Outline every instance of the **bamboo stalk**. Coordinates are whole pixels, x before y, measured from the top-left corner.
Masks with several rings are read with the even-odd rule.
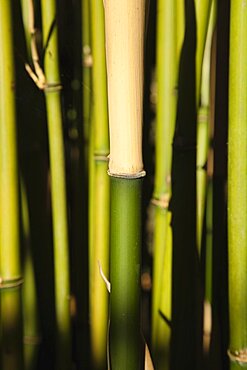
[[[205,216],[206,218],[205,255],[205,290],[204,313],[204,334],[203,345],[205,354],[209,354],[212,330],[212,312],[211,308],[213,300],[213,188],[214,154],[212,145],[214,134],[215,108],[215,79],[216,57],[216,29],[215,27],[212,37],[210,67],[210,78],[209,104],[210,108],[209,115],[209,119],[208,138],[209,142],[208,147],[207,170],[206,200]],[[213,2],[212,7],[215,7],[212,11],[216,13],[216,6],[216,2]],[[207,87],[205,92],[207,97]]]
[[[1,343],[2,369],[23,369],[22,323],[21,294],[21,286],[22,282],[20,262],[19,241],[19,221],[18,188],[17,151],[16,134],[15,89],[14,87],[15,79],[14,67],[13,32],[12,21],[11,2],[7,0],[0,0],[0,46],[1,50],[0,61],[0,163],[0,276],[1,308],[1,328],[2,334]]]
[[[230,22],[230,55],[229,78],[229,125],[228,148],[228,233],[229,245],[228,249],[229,257],[229,303],[230,325],[230,345],[229,354],[232,369],[237,369],[241,367],[241,362],[246,363],[247,354],[247,324],[246,320],[247,304],[246,274],[247,264],[247,251],[246,246],[247,224],[246,204],[247,200],[247,179],[246,175],[247,171],[247,108],[246,104],[247,96],[247,72],[246,68],[247,52],[247,4],[243,1],[236,0],[231,3]]]
[[[22,226],[25,252],[24,253],[24,264],[23,268],[24,272],[24,280],[25,282],[22,293],[23,299],[23,311],[24,333],[24,348],[25,370],[34,370],[37,366],[39,346],[41,340],[39,331],[37,299],[33,264],[30,247],[30,233],[29,214],[26,191],[23,180],[21,182],[21,197],[22,219]]]
[[[153,270],[152,321],[152,346],[155,364],[157,368],[168,368],[168,355],[169,349],[170,329],[162,319],[159,313],[161,300],[160,299],[162,290],[168,292],[166,299],[171,305],[171,298],[168,286],[162,286],[163,277],[166,276],[165,281],[171,284],[171,273],[169,276],[169,269],[164,270],[165,249],[171,247],[167,243],[168,224],[167,223],[169,202],[171,195],[171,174],[172,142],[175,126],[177,95],[176,90],[178,66],[177,49],[177,30],[176,15],[177,17],[176,1],[158,1],[157,14],[157,112],[156,135],[155,160],[155,182],[154,187],[153,202],[156,208],[155,212],[154,245]],[[171,265],[171,258],[169,262]]]
[[[141,234],[140,225],[142,176],[144,176],[142,157],[142,111],[143,89],[143,55],[145,2],[141,0],[134,1],[130,0],[124,2],[117,0],[113,2],[105,0],[106,46],[109,108],[110,132],[110,152],[109,173],[111,177],[111,247],[110,270],[111,291],[110,298],[110,318],[109,341],[110,365],[111,370],[135,370],[143,368],[144,353],[142,351],[140,329],[140,294]]]
[[[91,78],[92,60],[91,45],[91,41],[90,28],[91,30],[90,21],[90,5],[89,0],[82,0],[82,51],[83,55],[82,84],[83,84],[82,89],[83,103],[82,101],[83,111],[83,131],[84,149],[85,147],[84,153],[87,170],[88,168],[88,160],[89,140],[90,126],[91,104]]]
[[[68,370],[71,365],[70,310],[69,299],[70,295],[69,272],[69,255],[66,195],[65,167],[64,158],[64,151],[62,127],[62,120],[60,94],[61,92],[58,56],[58,45],[56,19],[56,2],[52,0],[48,2],[44,0],[41,2],[43,37],[43,42],[46,46],[44,58],[45,78],[45,84],[44,88],[46,100],[50,157],[51,177],[52,214],[53,218],[53,233],[55,269],[55,285],[56,319],[57,328],[56,339],[56,368],[60,370],[64,369]]]
[[[143,84],[143,43],[144,35],[141,30],[144,28],[144,17],[143,19],[144,6],[140,0],[131,6],[128,2],[122,5],[118,0],[112,4],[107,0],[105,2],[106,30],[106,43],[107,59],[108,81],[109,116],[110,122],[110,153],[109,172],[113,175],[142,176],[143,166],[141,151],[142,116]],[[119,86],[121,86],[121,94],[119,91]],[[132,105],[136,107],[134,110]]]
[[[211,55],[213,37],[213,33],[215,28],[216,16],[216,1],[212,1],[210,15],[207,32],[205,48],[204,53],[201,70],[201,82],[200,105],[198,109],[197,126],[197,132],[198,130],[197,139],[198,144],[197,147],[197,242],[199,253],[201,252],[201,243],[205,211],[206,193],[206,187],[207,177],[206,164],[208,155],[209,143],[209,132],[211,111],[210,102],[210,77]]]
[[[109,202],[110,192],[110,185],[109,178],[107,174],[109,147],[107,96],[106,68],[104,19],[103,2],[99,0],[92,0],[90,4],[91,40],[93,64],[92,69],[92,109],[90,139],[90,183],[89,185],[90,191],[89,212],[90,222],[89,265],[89,303],[91,350],[91,359],[93,369],[106,369],[108,313],[108,292],[102,279],[99,272],[99,263],[107,277],[109,273],[109,236],[110,206]]]
[[[207,34],[209,20],[212,0],[195,0],[196,15],[197,25],[197,38],[196,61],[196,92],[197,106],[199,102],[201,87],[202,65],[204,53]]]
[[[140,242],[140,217],[141,199],[140,195],[141,179],[127,179],[111,177],[111,239],[110,272],[111,289],[110,300],[110,329],[109,334],[110,368],[112,370],[117,369],[122,370],[133,369],[142,369],[141,335],[140,328]]]

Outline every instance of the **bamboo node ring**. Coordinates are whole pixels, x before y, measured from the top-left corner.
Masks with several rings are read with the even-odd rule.
[[[0,289],[9,289],[18,287],[22,285],[24,281],[25,280],[21,277],[6,279],[2,279],[4,278],[0,277]]]
[[[86,67],[92,67],[93,63],[93,59],[90,46],[88,45],[84,45],[83,48],[83,66]]]
[[[144,177],[145,177],[146,173],[147,172],[143,170],[137,173],[130,174],[124,173],[114,173],[109,170],[108,171],[108,175],[112,177],[122,178],[125,179],[138,179]]]
[[[151,201],[152,204],[159,207],[163,209],[168,209],[170,200],[170,195],[169,193],[165,193],[167,194],[163,194],[160,198],[152,198]]]
[[[247,366],[247,348],[243,348],[245,349],[236,350],[232,350],[228,349],[227,353],[229,358],[232,362],[236,362],[237,363],[241,366]]]
[[[107,153],[107,155],[101,154],[94,154],[94,159],[97,161],[103,161],[107,162],[109,161],[109,157]]]
[[[62,86],[61,83],[57,82],[58,83],[46,83],[44,86],[43,90],[47,93],[52,92],[56,92],[62,90]]]

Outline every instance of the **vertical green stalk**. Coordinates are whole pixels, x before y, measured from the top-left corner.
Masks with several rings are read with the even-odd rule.
[[[90,21],[90,4],[89,0],[82,0],[82,50],[83,56],[82,60],[83,64],[82,73],[82,93],[83,99],[82,103],[83,109],[83,130],[84,150],[84,154],[86,161],[86,168],[88,168],[88,153],[90,126],[91,102],[91,80],[92,58],[91,50]]]
[[[211,4],[212,0],[195,0],[196,15],[197,29],[197,38],[196,61],[196,93],[197,105],[199,102],[201,88],[202,66],[203,59],[206,40],[209,20],[210,14]]]
[[[208,147],[209,107],[209,89],[210,81],[209,77],[210,71],[210,60],[212,36],[214,28],[216,11],[215,12],[216,1],[198,1],[195,2],[196,7],[197,27],[197,40],[196,63],[196,99],[198,111],[197,124],[197,204],[197,244],[199,253],[200,255],[201,250],[202,226],[203,228],[205,206],[206,192],[206,173],[205,166],[207,158]]]
[[[13,369],[23,369],[22,336],[22,329],[21,288],[22,280],[21,276],[19,244],[19,222],[18,189],[17,150],[16,137],[15,87],[13,36],[11,2],[7,0],[0,0],[0,46],[1,50],[0,61],[0,163],[0,276],[1,308],[1,324],[2,334],[1,349],[2,359],[1,368],[8,370]]]
[[[56,368],[60,370],[69,370],[71,363],[70,315],[69,302],[70,297],[69,270],[69,255],[66,194],[65,170],[62,120],[60,94],[61,90],[60,81],[58,55],[58,43],[56,19],[56,4],[55,0],[45,1],[47,0],[41,0],[43,36],[43,42],[46,46],[44,58],[44,64],[46,80],[45,93],[47,112],[51,177],[52,217],[53,215],[53,231],[55,274],[55,285],[56,319],[57,329],[56,338],[57,342],[56,349]]]
[[[213,226],[212,213],[213,189],[212,178],[210,178],[208,183],[207,190],[207,196],[206,217],[206,256],[205,258],[206,262],[205,283],[205,299],[206,301],[211,303],[212,301],[212,236]]]
[[[24,350],[25,370],[32,370],[37,367],[38,353],[40,343],[40,339],[38,317],[38,311],[37,302],[35,281],[33,264],[30,247],[30,234],[29,213],[25,186],[23,181],[21,181],[21,193],[22,223],[24,246],[25,249],[24,254],[24,264],[23,268],[24,272],[24,280],[25,282],[22,293],[23,299],[23,313],[24,339]]]
[[[175,125],[177,96],[176,92],[177,76],[177,44],[176,1],[159,0],[157,10],[157,115],[156,131],[155,180],[153,202],[156,207],[155,214],[153,276],[152,315],[152,345],[155,362],[157,367],[168,367],[168,358],[167,354],[169,345],[170,330],[162,319],[159,313],[160,305],[161,290],[170,291],[168,287],[162,287],[163,275],[168,275],[166,279],[169,282],[169,269],[164,271],[164,264],[165,250],[168,246],[167,241],[168,224],[167,223],[169,202],[171,195],[171,172],[172,142]],[[166,298],[171,304],[171,298],[168,294]]]
[[[111,369],[126,370],[134,370],[141,369],[141,361],[140,352],[141,348],[140,337],[140,253],[141,234],[140,232],[141,206],[141,189],[142,179],[127,179],[111,177],[111,253],[110,257],[111,265],[111,291],[110,298],[111,306],[110,329],[110,347]]]
[[[177,38],[176,44],[177,46],[177,54],[178,62],[180,59],[181,47],[183,42],[185,26],[184,11],[184,1],[182,0],[176,0],[176,18],[177,32],[176,30]]]
[[[212,1],[209,21],[207,31],[205,47],[203,59],[201,67],[201,82],[200,105],[198,108],[197,127],[197,193],[197,242],[199,253],[201,252],[201,243],[205,211],[206,193],[206,188],[207,176],[206,165],[209,145],[210,107],[210,76],[211,56],[213,33],[215,27],[216,15],[216,1]]]
[[[247,104],[247,71],[246,67],[247,53],[247,6],[246,1],[236,0],[231,2],[230,25],[230,56],[229,79],[229,127],[228,150],[228,231],[229,247],[228,251],[229,255],[229,303],[230,325],[230,348],[229,353],[231,361],[231,369],[241,369],[241,356],[246,360],[247,346],[247,291],[246,287],[247,283],[246,277],[247,265],[247,215],[246,211],[247,197]]]
[[[145,2],[141,0],[112,1],[105,0],[106,45],[108,90],[110,133],[110,149],[109,174],[111,178],[111,238],[110,271],[111,292],[110,297],[109,362],[108,367],[112,370],[142,370],[144,355],[141,340],[140,315],[140,278],[141,256],[141,191],[142,177],[146,174],[143,170],[142,153],[142,114],[143,92],[143,63]]]
[[[93,369],[106,369],[108,313],[108,293],[102,278],[99,272],[99,264],[101,265],[105,275],[108,276],[109,272],[109,220],[110,206],[109,201],[110,185],[109,178],[107,174],[109,147],[108,119],[107,98],[106,64],[105,47],[105,28],[104,21],[103,2],[99,0],[91,0],[90,5],[91,39],[93,64],[92,69],[92,112],[90,136],[90,202],[89,208],[90,218],[90,227],[89,276],[89,292],[90,328],[92,364]],[[87,83],[90,83],[90,75],[87,75]],[[90,95],[86,98],[90,100]]]

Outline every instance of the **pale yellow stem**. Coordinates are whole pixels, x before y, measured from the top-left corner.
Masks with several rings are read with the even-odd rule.
[[[117,0],[112,1],[105,0],[106,55],[107,62],[108,80],[109,115],[110,129],[110,150],[109,173],[113,175],[139,176],[143,176],[142,145],[142,115],[143,93],[143,52],[144,30],[145,0],[127,0],[123,1]]]

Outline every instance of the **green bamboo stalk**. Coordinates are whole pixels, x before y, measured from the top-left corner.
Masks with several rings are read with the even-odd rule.
[[[212,210],[213,193],[213,189],[212,178],[210,178],[207,187],[207,198],[206,219],[206,258],[205,256],[206,263],[205,284],[205,300],[210,303],[212,302],[212,233],[213,229]]]
[[[202,65],[204,53],[207,34],[209,20],[212,0],[195,0],[196,15],[197,27],[197,38],[196,61],[196,92],[197,106],[199,103],[200,94],[201,88]]]
[[[90,4],[89,0],[82,0],[82,51],[83,55],[82,84],[82,90],[83,100],[82,104],[83,108],[83,131],[84,149],[85,147],[84,154],[85,158],[86,166],[88,166],[88,158],[90,125],[91,105],[91,72],[92,64],[91,43],[90,28],[91,30],[90,21]]]
[[[25,283],[22,290],[23,302],[23,314],[24,336],[24,352],[25,370],[34,370],[37,366],[39,348],[41,337],[40,339],[37,301],[35,281],[33,264],[30,247],[30,234],[29,213],[25,186],[23,181],[21,181],[21,198],[22,220],[23,237],[25,250],[24,255],[24,264],[23,268],[24,272],[24,279]]]
[[[107,95],[106,66],[104,28],[104,20],[103,3],[99,0],[92,0],[90,4],[91,39],[93,63],[92,72],[92,113],[90,137],[90,202],[89,206],[90,218],[89,276],[89,296],[89,306],[92,367],[95,369],[106,369],[108,313],[108,293],[104,283],[100,275],[98,263],[100,264],[105,275],[108,276],[109,272],[109,236],[110,206],[109,202],[110,192],[110,182],[107,174],[109,146]]]
[[[113,2],[106,0],[105,5],[106,35],[106,46],[109,110],[110,130],[110,159],[108,172],[111,177],[111,241],[110,274],[111,289],[110,300],[109,356],[110,362],[108,366],[112,370],[135,370],[143,368],[144,353],[141,343],[140,316],[140,276],[141,254],[141,191],[142,177],[146,174],[143,170],[142,153],[142,110],[143,88],[143,56],[145,4],[142,0],[135,1],[129,0],[124,2],[117,0]]]
[[[21,5],[22,19],[24,28],[25,38],[28,56],[28,57],[30,61],[32,56],[31,45],[31,38],[35,36],[36,38],[37,34],[37,29],[34,30],[34,34],[32,36],[30,31],[30,27],[35,24],[34,18],[36,5],[36,0],[21,0]]]
[[[117,369],[122,370],[133,369],[142,369],[140,325],[140,250],[141,236],[140,231],[141,187],[142,179],[126,179],[111,177],[111,253],[110,257],[111,265],[110,275],[111,283],[110,306],[111,310],[110,321],[110,358],[111,370]]]
[[[213,294],[213,169],[214,166],[213,161],[213,153],[212,140],[214,135],[215,103],[215,78],[216,56],[216,27],[212,36],[210,68],[210,90],[208,93],[210,110],[209,118],[208,139],[209,143],[208,147],[207,170],[206,199],[206,207],[205,211],[206,215],[206,228],[205,257],[205,289],[204,312],[204,333],[203,342],[204,354],[209,354],[212,330],[212,310],[211,310]],[[215,9],[216,11],[216,1],[212,5]],[[204,92],[207,93],[207,87]]]
[[[176,41],[177,49],[177,56],[178,60],[180,60],[180,56],[182,44],[183,43],[185,27],[184,10],[184,1],[182,0],[176,0],[176,16],[177,32],[176,30],[177,38],[177,43]]]
[[[18,189],[17,150],[16,137],[16,130],[15,93],[14,84],[15,84],[14,61],[12,16],[11,7],[11,2],[7,0],[0,0],[0,46],[1,50],[0,63],[0,170],[0,261],[1,325],[2,336],[1,347],[1,368],[8,370],[11,369],[23,369],[22,323],[21,294],[21,286],[22,282],[20,261],[19,240],[19,222]]]
[[[211,55],[213,35],[216,19],[216,1],[212,1],[210,15],[207,32],[205,48],[201,69],[201,84],[200,105],[198,109],[197,128],[197,143],[198,141],[197,150],[197,242],[199,253],[201,252],[201,243],[205,210],[206,194],[206,190],[207,174],[206,167],[209,145],[209,134],[210,106],[209,102],[210,98],[210,75]]]
[[[51,174],[51,191],[52,203],[53,231],[55,274],[55,286],[56,320],[57,327],[56,340],[56,368],[60,370],[64,369],[68,370],[71,366],[70,309],[69,299],[70,295],[69,272],[68,230],[67,219],[66,190],[64,152],[62,125],[62,120],[60,94],[61,92],[58,56],[58,38],[56,20],[56,2],[52,0],[48,2],[45,0],[41,0],[42,20],[43,42],[46,46],[44,58],[45,78],[46,78],[44,88],[47,110],[48,131]]]
[[[246,273],[247,267],[247,215],[245,206],[247,201],[247,179],[246,175],[247,171],[247,108],[246,104],[247,98],[247,71],[246,67],[247,53],[247,5],[244,1],[236,0],[231,3],[230,22],[230,54],[229,77],[229,126],[228,149],[228,233],[229,247],[228,251],[229,255],[229,299],[230,333],[229,353],[231,362],[231,369],[237,369],[241,368],[241,357],[246,364],[247,342],[247,323],[246,319],[247,305]]]
[[[165,250],[167,247],[167,237],[168,227],[167,222],[169,202],[171,195],[171,173],[172,141],[175,127],[177,95],[176,90],[178,65],[177,60],[177,44],[176,1],[167,1],[159,0],[157,10],[157,112],[155,162],[155,182],[154,187],[153,202],[156,207],[155,213],[154,244],[153,269],[152,320],[152,347],[155,365],[158,368],[168,368],[168,356],[167,356],[169,345],[170,329],[162,319],[159,313],[160,307],[160,296],[163,289],[169,293],[169,288],[162,286],[163,276],[166,275],[168,280],[169,270],[164,270],[164,264]],[[167,295],[166,299],[171,302],[171,296]]]

